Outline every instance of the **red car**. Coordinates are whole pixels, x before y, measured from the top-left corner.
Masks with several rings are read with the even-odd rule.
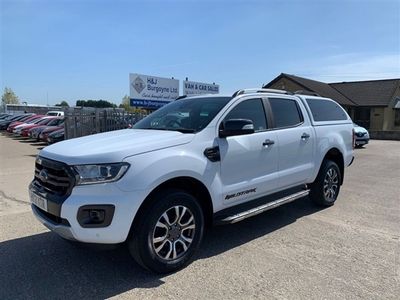
[[[40,136],[39,138],[40,133],[44,130],[49,129],[49,130],[55,127],[61,126],[63,128],[64,121],[63,117],[59,119],[55,119],[57,120],[48,124],[50,125],[41,125],[37,127],[31,128],[28,132],[29,137],[38,141],[40,140]]]
[[[29,135],[29,130],[38,126],[45,125],[50,125],[48,124],[56,119],[56,117],[45,117],[44,119],[35,124],[31,124],[27,126],[24,126],[24,127],[21,131],[20,135],[23,137],[28,137]]]
[[[12,133],[14,128],[19,125],[26,123],[32,123],[36,120],[43,117],[43,115],[38,115],[34,114],[36,115],[27,116],[24,118],[18,121],[13,122],[8,126],[7,131],[7,132]]]
[[[49,126],[42,130],[38,137],[38,139],[39,139],[44,142],[47,142],[47,138],[49,134],[53,132],[64,128],[64,120],[62,119],[60,119],[58,124],[49,124]],[[55,121],[54,123],[56,123]]]

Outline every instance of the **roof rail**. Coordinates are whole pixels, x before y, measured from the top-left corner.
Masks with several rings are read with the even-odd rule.
[[[235,92],[232,96],[233,97],[235,97],[243,94],[254,93],[275,93],[282,94],[293,95],[293,93],[285,90],[272,89],[258,88],[250,88],[248,89],[242,89]]]
[[[187,97],[187,95],[180,95],[182,96],[178,96],[175,100],[175,101],[178,100],[183,99]]]
[[[294,94],[307,95],[316,96],[321,97],[318,93],[310,91],[302,90],[297,90],[299,91],[295,91]]]

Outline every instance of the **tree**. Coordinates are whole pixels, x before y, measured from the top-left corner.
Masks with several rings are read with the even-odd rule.
[[[4,92],[4,93],[2,96],[2,103],[3,105],[8,104],[19,104],[19,99],[12,90],[13,89],[5,87]]]
[[[120,105],[119,104],[119,108],[123,108],[124,109],[128,112],[133,113],[143,114],[144,112],[146,115],[147,111],[143,109],[142,109],[139,107],[135,107],[130,105],[130,97],[127,95],[125,95],[122,99],[122,101]]]
[[[115,108],[118,107],[114,104],[108,101],[104,100],[77,100],[76,102],[76,106],[85,107],[104,108]]]
[[[65,107],[69,107],[68,101],[67,103],[65,100],[64,100],[59,103],[54,105],[56,106]]]
[[[127,111],[129,111],[133,110],[133,107],[130,106],[130,97],[127,95],[125,95],[122,99],[122,101],[119,107],[122,108],[123,108]]]

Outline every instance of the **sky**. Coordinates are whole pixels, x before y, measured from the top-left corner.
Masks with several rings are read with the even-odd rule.
[[[242,88],[260,87],[283,72],[326,82],[334,82],[391,78],[400,78],[400,0],[341,0],[241,1],[226,0],[208,1],[174,1],[64,0],[38,1],[18,0],[0,0],[0,88],[10,87],[22,101],[38,104],[55,104],[65,99],[71,106],[79,99],[103,99],[119,104],[123,96],[129,93],[129,72],[184,80],[187,76],[192,81],[219,83],[221,93],[228,94]]]

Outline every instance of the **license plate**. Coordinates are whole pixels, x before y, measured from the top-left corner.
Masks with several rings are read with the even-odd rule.
[[[32,192],[30,192],[30,199],[32,203],[41,209],[45,211],[47,211],[47,200],[44,198]]]
[[[357,141],[357,144],[365,144],[367,142],[363,141]]]

